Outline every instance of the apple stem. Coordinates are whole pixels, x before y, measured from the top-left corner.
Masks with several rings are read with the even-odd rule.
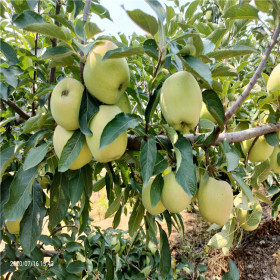
[[[64,96],[68,96],[69,92],[68,90],[63,90],[61,95]]]

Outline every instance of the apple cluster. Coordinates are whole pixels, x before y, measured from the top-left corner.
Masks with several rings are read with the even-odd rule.
[[[85,86],[90,94],[100,102],[99,111],[94,115],[89,124],[89,128],[93,136],[86,136],[83,146],[78,156],[69,168],[73,170],[79,169],[89,162],[93,158],[98,161],[103,163],[118,159],[124,154],[127,144],[127,136],[125,132],[103,149],[99,149],[101,135],[105,126],[118,114],[122,112],[127,113],[131,112],[129,101],[125,91],[130,79],[129,67],[125,58],[116,58],[105,60],[103,58],[107,51],[118,48],[115,44],[109,41],[105,41],[93,48],[87,57],[83,73]],[[64,147],[73,134],[75,130],[79,129],[79,115],[82,98],[85,89],[83,84],[79,81],[72,78],[65,78],[57,84],[52,93],[50,104],[53,117],[57,124],[53,137],[53,144],[56,155],[60,158]]]

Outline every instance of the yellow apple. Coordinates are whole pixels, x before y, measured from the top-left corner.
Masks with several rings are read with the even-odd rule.
[[[79,81],[71,78],[65,78],[58,83],[55,87],[52,93],[50,102],[52,115],[57,124],[61,126],[67,130],[75,130],[79,128],[79,113],[84,87]]]
[[[129,82],[130,78],[129,68],[127,62],[125,58],[110,58],[103,61],[103,58],[107,51],[112,50],[118,48],[115,44],[110,41],[106,41],[101,44],[94,47],[88,55],[84,69],[83,74],[85,85],[90,93],[92,95],[100,101],[107,104],[116,104],[121,96],[124,92]]]
[[[206,106],[204,102],[202,105],[202,108],[200,114],[200,119],[206,119],[216,124],[217,123],[214,117],[211,115]]]
[[[280,95],[280,64],[278,64],[273,70],[270,75],[267,84],[267,92],[272,94],[276,96]]]
[[[191,199],[186,193],[180,185],[176,181],[174,172],[170,172],[162,178],[164,178],[164,185],[162,191],[161,200],[166,209],[172,213],[178,213],[185,209],[191,202]]]
[[[65,130],[63,127],[58,125],[55,129],[53,137],[53,142],[54,148],[56,155],[60,158],[63,149],[67,142],[71,137],[73,135],[74,131]],[[76,159],[72,164],[69,169],[74,170],[79,169],[88,163],[89,163],[92,158],[92,155],[86,142],[86,140],[80,152],[80,153]]]
[[[202,217],[206,220],[212,223],[216,223],[216,224],[221,226],[225,224],[229,218],[232,210],[233,204],[233,192],[231,187],[226,181],[218,180],[210,177],[206,181],[202,179],[198,191],[198,201],[199,211]]]
[[[280,154],[280,147],[278,146],[279,147],[274,147],[274,149],[270,157],[269,158],[269,162],[273,172],[279,174],[280,174],[280,165],[279,165],[277,160],[278,154],[279,152]]]
[[[9,233],[14,234],[19,234],[20,230],[20,223],[22,219],[21,217],[20,219],[19,219],[15,221],[8,221],[4,224],[6,224],[6,227],[9,232]]]
[[[151,177],[147,184],[142,188],[142,201],[143,205],[148,212],[152,215],[157,215],[161,213],[166,209],[162,203],[161,200],[153,207],[151,206],[150,193],[151,187],[155,177]]]
[[[115,104],[125,113],[131,113],[131,108],[128,96],[126,95],[128,94],[123,93],[120,98],[118,102]]]
[[[249,154],[249,160],[252,162],[262,162],[268,159],[272,153],[274,149],[274,147],[268,144],[264,136],[260,136],[256,142],[255,143]],[[244,154],[247,155],[248,152],[254,140],[255,139],[248,139],[250,140],[246,140],[241,143],[241,146]]]
[[[120,158],[125,152],[127,144],[127,134],[126,132],[117,137],[111,144],[107,146],[102,149],[99,149],[100,143],[100,138],[105,127],[116,115],[122,112],[118,106],[114,105],[101,105],[97,114],[93,118],[90,123],[89,127],[93,134],[92,136],[86,136],[86,140],[89,148],[94,158],[99,162],[103,163],[115,160]]]
[[[202,97],[201,90],[197,82],[193,76],[189,72],[185,71],[181,71],[172,75],[164,81],[161,91],[160,100],[160,105],[162,113],[167,123],[171,126],[176,130],[186,134],[198,124],[202,105]]]
[[[255,230],[258,226],[261,220],[262,214],[262,208],[260,204],[257,200],[255,200],[253,205],[252,210],[246,210],[240,209],[239,212],[239,223],[242,228],[247,231],[251,231]]]

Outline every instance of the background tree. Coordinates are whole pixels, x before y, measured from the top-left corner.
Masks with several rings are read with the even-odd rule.
[[[278,165],[280,165],[279,149],[279,84],[266,87],[270,74],[279,62],[280,1],[194,1],[181,5],[175,0],[169,6],[156,1],[146,1],[157,16],[149,15],[138,9],[126,12],[129,18],[147,32],[145,36],[133,34],[130,38],[121,33],[117,36],[103,36],[101,30],[90,18],[93,13],[102,18],[110,19],[110,12],[97,1],[39,1],[4,1],[0,3],[1,23],[1,85],[1,240],[5,247],[1,255],[1,273],[8,279],[45,279],[55,276],[59,279],[132,279],[144,277],[151,279],[180,279],[180,269],[184,264],[172,269],[168,237],[173,227],[184,231],[181,213],[171,213],[167,210],[157,215],[149,214],[142,202],[142,188],[155,177],[147,198],[152,208],[160,202],[165,175],[176,173],[173,180],[192,200],[192,205],[197,205],[196,196],[198,187],[208,176],[230,183],[234,196],[234,207],[229,218],[224,226],[213,225],[212,230],[217,232],[208,243],[213,247],[222,249],[225,254],[244,229],[249,230],[258,225],[261,217],[259,200],[272,205],[272,217],[276,219],[280,205]],[[69,169],[82,148],[84,139],[91,133],[89,124],[103,104],[84,90],[79,113],[79,128],[69,139],[59,159],[53,148],[53,135],[56,125],[50,110],[51,94],[57,83],[67,76],[84,83],[84,66],[88,52],[102,40],[110,40],[118,47],[107,52],[102,60],[125,58],[129,67],[130,80],[125,91],[132,110],[118,114],[104,127],[99,145],[105,147],[127,131],[127,150],[120,159],[104,163],[94,160],[77,170]],[[159,103],[162,85],[173,74],[185,69],[194,76],[202,92],[205,115],[201,115],[200,124],[184,135],[165,123]],[[122,212],[129,216],[128,231],[131,238],[124,239],[121,232],[108,230],[104,232],[92,226],[89,214],[92,205],[90,199],[92,193],[106,187],[108,207],[105,217],[114,216],[113,228],[118,228]],[[264,155],[268,149],[275,151],[271,159],[253,160],[253,156]],[[49,236],[41,234],[43,221],[48,221]],[[238,220],[240,210],[249,212],[246,216],[242,223]],[[230,263],[231,275],[237,275],[235,264]],[[160,220],[168,224],[168,233],[162,229]],[[63,227],[68,227],[69,233],[60,233]],[[51,266],[46,266],[46,257],[50,257]],[[174,193],[175,206],[179,198]],[[45,250],[50,244],[55,250]],[[18,268],[13,261],[20,261]]]

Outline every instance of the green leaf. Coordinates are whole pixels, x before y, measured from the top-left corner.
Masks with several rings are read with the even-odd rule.
[[[164,279],[168,276],[171,269],[171,252],[170,250],[168,238],[165,231],[163,230],[159,224],[160,236],[160,274],[163,279]]]
[[[105,214],[105,219],[109,218],[111,216],[117,211],[118,211],[119,207],[120,207],[120,203],[122,196],[122,192],[120,192],[115,199],[109,206]]]
[[[50,17],[54,19],[54,20],[68,28],[74,33],[75,31],[74,27],[72,22],[68,20],[66,16],[60,15],[56,15],[57,14],[53,15],[50,15]]]
[[[223,16],[224,18],[235,19],[258,19],[258,10],[254,7],[248,4],[243,5],[240,8],[238,4],[229,8],[224,12]]]
[[[89,128],[89,123],[93,117],[99,110],[99,106],[95,99],[93,99],[86,89],[83,94],[79,114],[79,123],[81,132],[85,135],[92,136],[92,133]]]
[[[153,59],[158,60],[158,49],[157,42],[153,39],[148,39],[144,41],[143,46],[144,49],[146,54],[153,58]]]
[[[9,198],[4,207],[5,218],[9,221],[15,221],[23,217],[24,212],[28,207],[32,199],[31,196],[31,190],[34,180],[37,175],[37,167],[34,167],[25,171],[20,167],[15,176],[11,184],[10,189]]]
[[[239,272],[237,267],[234,262],[230,259],[229,262],[229,272],[225,273],[222,278],[222,280],[239,280]]]
[[[76,130],[63,148],[60,159],[59,160],[58,167],[58,171],[60,172],[64,172],[69,169],[69,168],[78,156],[84,144],[85,140],[85,138],[83,134],[78,130]]]
[[[234,219],[230,219],[223,227],[221,231],[217,233],[209,240],[208,245],[216,249],[220,249],[226,247],[228,248],[231,247],[234,237],[236,223]]]
[[[166,17],[166,13],[164,8],[162,6],[159,1],[155,0],[146,0],[146,1],[156,14],[161,22],[163,22]]]
[[[183,64],[186,66],[187,70],[204,81],[205,83],[211,87],[212,87],[212,83],[211,72],[208,65],[203,63],[202,61],[195,57],[191,56],[184,56],[183,59]]]
[[[83,174],[82,169],[79,169],[74,171],[75,173],[74,178],[73,176],[69,182],[69,191],[70,199],[72,206],[76,206],[75,205],[79,200],[84,190],[84,184],[85,186],[84,178]]]
[[[239,56],[248,55],[256,52],[257,51],[253,48],[248,46],[237,45],[232,46],[227,48],[217,50],[206,54],[209,58],[213,58],[216,60],[221,60]]]
[[[141,169],[141,173],[143,180],[143,185],[147,184],[153,172],[156,160],[157,154],[157,148],[155,139],[150,137],[146,140],[148,141],[142,140],[141,143],[140,162]]]
[[[31,148],[28,153],[25,159],[23,167],[23,170],[27,170],[33,167],[38,165],[45,157],[48,151],[48,149],[50,145],[50,143],[45,143],[35,148]]]
[[[152,16],[143,12],[143,11],[139,9],[136,9],[132,11],[127,11],[126,9],[126,12],[131,19],[133,21],[141,28],[145,31],[149,33],[154,36],[157,32],[158,31],[158,27],[157,20]]]
[[[253,199],[252,191],[251,190],[239,175],[231,173],[230,172],[229,176],[233,177],[233,178],[237,183],[249,200],[252,201]]]
[[[38,120],[40,119],[41,115],[39,114],[33,117],[31,117],[26,121],[25,121],[22,133],[20,134],[24,134],[29,133],[37,129],[38,127]]]
[[[197,9],[198,6],[200,2],[200,0],[196,0],[196,1],[189,2],[189,5],[185,13],[185,17],[186,19],[190,19],[194,14]]]
[[[224,128],[225,117],[225,114],[223,105],[219,97],[215,91],[211,90],[204,90],[202,94],[203,100],[206,105],[207,109],[217,122],[221,130],[222,132]]]
[[[129,235],[132,237],[135,232],[140,229],[141,222],[144,216],[145,209],[140,200],[137,200],[135,204],[134,205],[133,210],[129,219],[128,226],[129,231]]]
[[[225,35],[228,31],[226,28],[219,28],[217,29],[216,29],[207,36],[207,39],[214,43],[216,47],[217,48],[221,43]]]
[[[71,241],[67,243],[65,249],[68,252],[74,252],[78,251],[78,250],[83,248],[82,244],[72,241]]]
[[[22,28],[24,29],[31,32],[37,32],[44,35],[49,36],[53,38],[56,38],[63,41],[67,43],[71,41],[72,39],[70,32],[68,29],[60,27],[53,23],[34,23]]]
[[[254,172],[251,179],[251,184],[255,189],[259,189],[260,184],[267,179],[269,175],[271,170],[271,165],[270,167],[269,161],[266,161],[254,167]]]
[[[84,186],[85,194],[89,197],[91,197],[93,185],[92,176],[93,178],[93,171],[92,167],[88,164],[84,166],[83,165],[82,170],[81,168],[84,182]]]
[[[154,92],[150,98],[147,105],[145,112],[145,119],[147,123],[149,123],[154,113],[159,102],[160,96],[160,88],[158,87]]]
[[[17,27],[21,29],[31,24],[38,23],[44,23],[44,21],[41,15],[33,11],[27,10],[20,14],[13,17],[13,22]]]
[[[7,100],[8,96],[8,88],[1,80],[0,82],[0,98]]]
[[[7,59],[9,64],[14,65],[12,64],[17,64],[19,62],[17,58],[16,52],[15,52],[14,48],[7,43],[2,40],[4,39],[0,39],[0,49],[3,54],[4,54]]]
[[[75,0],[74,3],[74,18],[76,18],[83,9],[83,1],[81,0]]]
[[[230,76],[234,77],[238,75],[237,72],[237,71],[232,65],[226,64],[222,64],[220,65],[212,71],[212,77],[226,77]]]
[[[111,19],[109,11],[103,6],[99,4],[92,2],[91,3],[91,11],[99,16],[101,19],[106,18],[112,21],[112,19]]]
[[[234,170],[234,169],[238,167],[239,162],[240,158],[238,154],[234,151],[230,151],[230,152],[225,153],[227,164],[227,171],[230,172]]]
[[[269,133],[264,135],[267,143],[272,146],[274,147],[278,147],[279,145],[279,139],[278,132],[271,132],[273,133]]]
[[[175,176],[176,181],[177,181],[189,197],[193,197],[195,194],[197,189],[196,168],[196,167],[193,162],[192,148],[190,142],[185,138],[184,138],[182,134],[178,134],[178,139],[176,143],[175,144],[175,148],[177,163],[177,172]]]
[[[280,194],[275,200],[272,206],[272,216],[275,221],[277,217],[280,210]]]
[[[14,177],[8,176],[4,178],[3,182],[1,182],[0,195],[1,198],[0,203],[0,229],[2,229],[5,225],[5,221],[4,208],[3,208],[5,203],[6,203],[9,197],[9,193],[11,184]]]
[[[68,264],[66,267],[67,272],[75,274],[81,273],[85,268],[85,263],[81,262],[83,261],[78,260],[76,261],[74,261]]]
[[[62,280],[66,278],[67,274],[65,267],[66,266],[59,263],[56,263],[51,267],[48,269],[60,280]]]
[[[67,212],[70,200],[69,197],[68,178],[66,173],[62,173],[56,172],[58,173],[55,173],[53,181],[51,185],[50,192],[50,201],[49,222],[49,228],[54,229],[61,220],[63,219]]]
[[[97,34],[103,31],[94,23],[92,22],[86,22],[84,26],[84,31],[87,38],[90,39],[92,38]]]
[[[107,51],[103,58],[103,60],[105,60],[111,58],[120,58],[133,56],[142,55],[144,54],[144,48],[142,47],[122,47],[120,48],[119,48]]]
[[[105,186],[106,182],[105,177],[102,178],[98,180],[98,181],[93,184],[93,192],[97,192],[103,188]]]
[[[71,66],[75,65],[76,62],[73,56],[73,55],[71,56],[53,58],[48,66],[48,70],[49,69],[60,66],[60,67]]]
[[[41,58],[44,59],[57,58],[61,58],[69,56],[73,54],[73,51],[67,47],[61,46],[56,46],[58,47],[53,47],[46,50],[44,54],[43,54]]]
[[[114,278],[114,264],[111,258],[112,257],[106,256],[106,278],[104,279],[109,280],[115,279]]]
[[[140,118],[136,115],[134,115],[127,113],[128,114],[123,113],[119,113],[107,124],[103,130],[100,140],[100,144],[99,149],[100,150],[109,145],[122,134],[126,132],[128,129],[132,129],[136,127],[139,123]]]
[[[158,174],[153,181],[150,190],[150,199],[152,208],[155,207],[160,200],[161,198],[161,194],[164,183],[164,181],[162,175],[163,174]]]
[[[158,175],[158,174],[163,172],[164,170],[168,168],[168,163],[166,159],[158,152],[157,153],[156,160],[153,172],[152,176],[153,175]]]
[[[79,219],[79,234],[83,233],[85,230],[88,224],[89,216],[89,214],[91,210],[90,204],[89,197],[85,196],[85,199],[82,205],[83,206],[82,209]]]
[[[3,149],[1,149],[0,154],[0,164],[1,166],[0,173],[1,178],[0,183],[2,180],[2,176],[3,176],[6,169],[14,158],[15,156],[15,146],[10,146]]]
[[[41,185],[36,182],[33,186],[32,195],[32,201],[26,211],[20,224],[20,242],[22,247],[25,254],[30,255],[33,250],[37,245],[37,241],[41,235],[43,219],[44,219],[46,212],[44,205],[44,201],[42,189]]]

